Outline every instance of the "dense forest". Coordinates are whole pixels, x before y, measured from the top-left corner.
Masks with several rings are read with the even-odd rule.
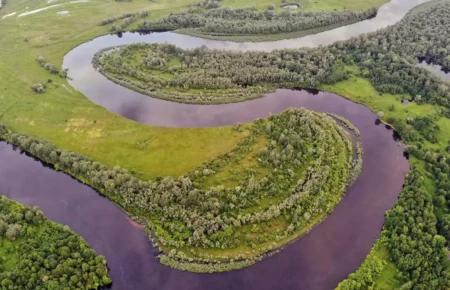
[[[102,286],[110,285],[111,281],[108,276],[106,261],[103,257],[99,256],[78,236],[64,226],[48,221],[39,209],[26,207],[12,201],[0,195],[0,289],[17,290],[31,289],[35,290],[44,289],[97,289]]]
[[[333,83],[347,78],[350,73],[345,67],[357,67],[362,77],[368,78],[380,93],[402,94],[406,101],[418,104],[430,104],[437,107],[439,114],[433,117],[409,118],[391,117],[386,120],[398,130],[407,146],[413,165],[398,204],[387,216],[384,237],[392,261],[401,273],[399,279],[405,282],[404,289],[449,289],[447,249],[449,243],[450,207],[450,141],[442,134],[436,120],[450,117],[450,90],[448,85],[428,72],[416,66],[418,59],[425,59],[448,69],[450,58],[450,3],[446,1],[437,1],[417,8],[398,24],[383,30],[329,46],[315,49],[303,49],[280,51],[269,53],[235,53],[202,49],[183,51],[164,45],[142,45],[118,48],[104,52],[95,59],[102,72],[113,80],[150,95],[185,102],[226,102],[255,97],[255,92],[269,90],[275,87],[316,87],[324,83]],[[201,96],[194,90],[205,86]],[[358,289],[358,281],[347,289]]]
[[[277,87],[301,87],[312,88],[317,87],[320,83],[333,82],[345,79],[346,75],[341,69],[335,55],[328,51],[322,50],[305,50],[279,51],[271,53],[257,53],[253,52],[237,53],[209,50],[202,48],[185,51],[171,45],[151,44],[138,44],[106,50],[98,53],[94,59],[95,66],[110,79],[115,82],[151,96],[180,102],[195,103],[226,103],[240,101],[261,96],[262,93]]]
[[[236,35],[265,35],[285,33],[315,31],[341,26],[353,23],[376,16],[377,9],[373,8],[366,11],[316,12],[305,12],[288,9],[284,9],[284,11],[277,12],[274,5],[268,6],[266,10],[262,11],[252,8],[242,9],[224,8],[220,7],[220,1],[204,1],[185,12],[173,13],[163,19],[155,21],[149,21],[145,20],[138,26],[140,30],[170,30],[181,29],[203,35],[225,36]]]
[[[235,149],[186,175],[178,178],[165,177],[154,181],[141,181],[125,170],[118,168],[111,169],[77,154],[60,150],[47,143],[28,137],[10,132],[5,128],[0,129],[0,138],[65,171],[86,182],[118,203],[132,215],[137,217],[145,224],[155,243],[161,250],[161,262],[180,269],[202,272],[224,271],[249,265],[260,259],[264,254],[278,248],[302,234],[332,211],[343,195],[347,187],[358,176],[361,166],[361,156],[357,129],[344,119],[305,110],[291,110],[264,120],[260,120],[252,125],[251,132]],[[273,230],[266,231],[268,226]]]

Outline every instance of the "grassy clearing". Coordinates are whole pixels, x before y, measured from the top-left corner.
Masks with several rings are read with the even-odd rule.
[[[154,18],[185,7],[194,1],[176,1],[157,3],[144,0],[136,0],[132,2],[100,1],[92,1],[87,3],[71,4],[20,18],[10,17],[0,21],[0,29],[2,33],[2,41],[0,45],[0,121],[17,131],[45,139],[62,148],[81,153],[105,164],[113,166],[117,165],[135,172],[141,177],[148,178],[167,175],[180,175],[230,150],[245,136],[245,132],[237,132],[230,127],[211,129],[169,129],[140,125],[115,115],[92,103],[79,93],[72,89],[66,81],[52,75],[39,66],[35,60],[37,56],[41,55],[60,68],[65,53],[73,47],[98,35],[107,33],[108,28],[96,25],[102,20],[112,15],[148,9],[152,10]],[[15,11],[25,11],[26,5],[31,10],[47,6],[46,1],[19,1],[10,1],[0,13],[0,17]],[[38,82],[45,82],[49,79],[53,80],[46,93],[41,95],[33,93],[29,87]],[[56,11],[65,9],[70,11],[70,16],[57,16]]]
[[[24,17],[11,16],[0,21],[0,29],[2,33],[2,41],[0,45],[0,121],[17,131],[47,140],[62,148],[80,153],[108,165],[117,165],[137,173],[140,177],[149,178],[164,175],[180,175],[230,150],[245,136],[246,132],[238,133],[231,128],[201,129],[166,129],[140,125],[117,116],[90,102],[84,96],[72,89],[66,81],[52,75],[39,66],[34,59],[42,54],[49,62],[60,68],[64,54],[72,48],[94,37],[108,32],[110,27],[97,25],[106,18],[119,15],[126,12],[151,11],[151,18],[156,19],[174,11],[179,11],[198,1],[194,0],[185,0],[152,2],[145,0],[135,0],[131,2],[119,2],[111,0],[93,0],[87,3],[69,4],[63,0],[64,5]],[[45,1],[11,0],[0,12],[0,17],[15,12],[20,13],[45,7],[50,5]],[[38,95],[32,92],[30,87],[37,82],[45,82],[49,79],[53,81],[44,95]],[[307,4],[307,7],[328,7],[336,7],[336,1],[321,1],[321,3]],[[251,4],[251,1],[225,1],[226,6],[234,3]],[[62,10],[69,10],[70,16],[61,16],[55,13]],[[381,4],[381,0],[369,1]],[[356,3],[361,1],[345,1]]]

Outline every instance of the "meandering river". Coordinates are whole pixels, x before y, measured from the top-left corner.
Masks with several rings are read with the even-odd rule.
[[[41,207],[51,220],[69,225],[73,230],[82,235],[97,252],[106,256],[115,290],[178,290],[268,290],[331,289],[359,266],[378,237],[384,220],[384,212],[394,205],[409,167],[401,144],[397,142],[393,131],[377,121],[377,116],[365,107],[330,93],[287,90],[278,90],[259,99],[233,104],[203,106],[199,105],[179,104],[151,98],[114,84],[93,69],[91,62],[93,55],[102,48],[139,42],[171,43],[184,48],[192,48],[204,45],[213,48],[240,50],[271,50],[280,48],[309,47],[327,44],[381,28],[399,21],[408,10],[426,0],[394,0],[381,8],[376,18],[314,35],[294,39],[262,43],[238,43],[208,40],[168,32],[145,35],[126,33],[120,38],[113,35],[99,37],[76,48],[67,54],[64,60],[64,67],[68,68],[72,86],[94,102],[113,112],[142,123],[171,127],[198,127],[227,125],[254,120],[293,107],[303,107],[321,112],[330,112],[347,118],[361,131],[364,163],[361,174],[329,217],[305,236],[288,246],[282,251],[248,268],[231,272],[215,274],[196,274],[174,270],[161,265],[156,258],[157,253],[140,227],[131,221],[121,209],[89,188],[66,175],[46,167],[32,158],[23,154],[4,143],[0,143],[0,160],[5,166],[0,166],[0,192],[20,202]]]

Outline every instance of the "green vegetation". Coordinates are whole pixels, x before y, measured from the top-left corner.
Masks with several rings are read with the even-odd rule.
[[[161,30],[177,30],[177,32],[209,38],[226,39],[237,41],[282,39],[302,36],[319,32],[354,23],[375,16],[377,12],[377,7],[387,1],[381,0],[364,1],[364,3],[357,3],[357,1],[338,1],[330,0],[320,1],[288,0],[260,1],[256,3],[251,1],[217,0],[203,0],[190,6],[181,12],[173,12],[167,17],[155,19],[148,18],[149,13],[130,13],[108,18],[101,22],[102,25],[113,23],[110,31],[121,32],[128,30],[154,31]]]
[[[336,288],[336,290],[364,289],[377,289],[381,290],[398,289],[403,285],[397,280],[398,272],[395,266],[389,260],[389,255],[385,245],[386,243],[384,236],[382,234],[382,239],[378,240],[364,262],[356,272],[350,274],[348,278],[340,283]]]
[[[147,8],[152,10],[152,15],[167,14],[177,7],[189,4],[189,1],[180,1],[173,5],[153,3],[146,0],[134,0],[133,2],[91,1],[87,3],[71,4],[66,9],[70,9],[71,17],[59,17],[54,10],[48,10],[24,17],[10,17],[0,20],[2,35],[0,54],[0,121],[13,130],[50,141],[58,147],[79,153],[111,167],[118,166],[129,170],[141,178],[148,179],[160,176],[177,176],[182,175],[232,149],[248,134],[245,130],[238,132],[232,128],[178,129],[159,128],[138,124],[115,115],[92,103],[68,84],[66,80],[42,68],[37,60],[41,55],[47,62],[60,69],[64,54],[75,46],[103,33],[107,33],[109,28],[98,26],[100,21],[120,10],[132,11],[141,11]],[[15,0],[10,2],[0,11],[0,18],[15,11],[22,12],[28,5],[30,10],[48,6],[46,1]],[[38,83],[45,85],[45,94],[35,94],[31,87]]]
[[[93,62],[105,76],[117,83],[151,96],[179,102],[194,103],[225,103],[241,101],[261,96],[262,93],[272,90],[276,87],[316,87],[321,83],[332,83],[346,78],[346,74],[340,70],[340,65],[333,54],[324,50],[309,50],[279,51],[271,53],[260,52],[235,53],[201,48],[187,51],[179,49],[171,45],[155,44],[138,44],[116,48],[107,49],[98,53]]]
[[[256,2],[248,0],[222,0],[221,3],[223,7],[232,8],[250,8],[265,9],[271,5],[274,5],[276,9],[281,10],[281,7],[286,4],[299,4],[301,9],[307,12],[319,12],[342,11],[349,10],[351,11],[366,10],[373,7],[378,7],[387,2],[386,0],[369,0],[365,1],[343,0],[295,0],[291,1],[287,0],[261,0]]]
[[[448,244],[449,214],[449,98],[448,87],[425,71],[415,67],[417,57],[426,58],[449,69],[449,8],[448,1],[437,1],[420,7],[399,24],[382,31],[328,47],[312,50],[299,50],[274,54],[278,60],[269,66],[278,74],[306,75],[309,79],[276,79],[260,78],[257,72],[265,72],[265,66],[250,62],[252,57],[262,65],[260,54],[213,54],[218,59],[227,59],[223,68],[234,62],[239,66],[248,66],[257,77],[250,85],[270,89],[287,85],[322,87],[339,92],[348,97],[366,104],[398,129],[408,146],[413,169],[397,206],[387,215],[383,246],[388,255],[376,255],[384,266],[375,283],[376,287],[395,288],[399,285],[415,289],[449,289],[445,236]],[[107,18],[120,16],[117,11],[136,13],[151,11],[148,20],[159,20],[170,13],[183,11],[196,2],[187,0],[152,2],[145,0],[135,0],[131,2],[93,1],[68,5],[72,17],[61,17],[52,9],[22,17],[10,17],[0,20],[2,39],[0,46],[0,121],[14,131],[49,141],[57,147],[79,153],[107,169],[120,166],[141,179],[153,179],[158,176],[177,176],[190,174],[203,165],[234,152],[235,147],[254,135],[251,128],[179,129],[157,128],[139,125],[114,115],[91,103],[69,86],[66,80],[46,70],[35,60],[42,55],[47,62],[59,68],[64,54],[71,48],[96,36],[110,31],[109,25],[98,25]],[[230,166],[196,181],[200,191],[223,182],[227,187],[244,182],[232,174],[234,166],[246,169],[245,165],[256,161],[249,152],[248,157],[234,158]],[[26,6],[35,9],[47,6],[47,1],[11,0],[0,12],[1,17],[14,12],[24,12]],[[30,88],[36,84],[45,85],[45,93],[37,94]],[[264,143],[255,143],[247,149],[255,155]],[[316,2],[317,7],[337,2],[332,0]],[[171,262],[178,262],[181,269],[184,261],[166,256]],[[226,1],[232,6],[238,2],[248,6],[247,1]],[[204,67],[214,62],[202,57]],[[255,176],[264,176],[264,170],[256,170]],[[367,1],[352,1],[366,6]],[[338,5],[347,5],[347,1],[339,1]]]
[[[301,11],[295,12],[290,9],[282,9],[285,11],[277,12],[274,5],[270,5],[265,11],[259,11],[254,8],[241,9],[221,8],[220,1],[208,0],[184,12],[171,14],[167,17],[157,21],[144,21],[138,25],[138,30],[176,30],[179,32],[197,35],[203,37],[238,40],[250,40],[257,39],[297,37],[322,31],[353,23],[373,17],[377,14],[377,9],[373,8],[363,11],[317,12],[307,12]],[[291,4],[290,6],[297,5],[301,4]]]
[[[448,124],[450,91],[447,85],[429,73],[415,66],[418,58],[424,58],[448,68],[448,34],[444,33],[449,24],[450,6],[446,0],[420,6],[399,24],[382,31],[331,46],[312,50],[302,49],[269,53],[235,53],[199,50],[188,53],[176,52],[168,57],[160,51],[177,49],[165,46],[134,46],[110,52],[112,59],[122,52],[135,61],[134,65],[126,61],[120,74],[128,77],[127,68],[145,76],[153,74],[135,60],[135,53],[148,56],[157,72],[156,77],[162,70],[171,74],[171,79],[160,86],[172,92],[178,90],[177,85],[183,83],[186,90],[211,85],[214,92],[208,92],[211,99],[220,100],[220,93],[227,89],[237,89],[249,98],[253,97],[250,91],[262,87],[272,88],[290,86],[295,84],[316,86],[339,92],[348,97],[370,105],[382,118],[395,127],[408,145],[408,150],[412,158],[412,170],[398,205],[388,214],[385,232],[385,247],[392,261],[384,261],[383,265],[396,265],[388,268],[387,277],[405,287],[448,289],[448,269],[445,246],[449,231],[449,137]],[[182,65],[169,71],[166,64],[171,62],[169,58],[174,58]],[[113,62],[105,61],[111,71],[118,67]],[[207,76],[215,76],[216,83],[207,81]],[[356,279],[372,275],[370,270],[367,275],[356,275]],[[391,280],[379,278],[388,286]],[[192,102],[195,97],[188,96],[185,101]],[[398,274],[393,276],[390,270],[395,269]],[[115,60],[120,66],[121,61]]]
[[[347,187],[357,176],[361,167],[361,153],[357,142],[358,132],[349,122],[335,117],[303,110],[292,110],[265,120],[258,121],[251,125],[250,134],[233,150],[203,165],[187,175],[177,178],[165,178],[150,182],[141,181],[125,170],[118,168],[112,169],[77,154],[60,150],[47,143],[0,128],[0,139],[15,145],[61,170],[92,186],[113,200],[146,225],[155,243],[161,249],[161,262],[185,270],[204,272],[224,271],[252,264],[262,258],[265,254],[275,250],[303,234],[332,211],[342,197]],[[225,177],[229,177],[228,183],[216,184]],[[239,179],[234,181],[230,175],[232,171]]]
[[[101,22],[102,25],[113,23],[110,31],[121,32],[128,30],[176,30],[181,33],[189,34],[207,38],[226,39],[237,41],[282,39],[302,36],[327,30],[352,23],[375,16],[377,9],[386,0],[374,0],[361,2],[357,1],[338,1],[332,0],[318,1],[288,0],[262,1],[255,2],[249,1],[221,0],[203,0],[180,12],[172,12],[168,17],[153,19],[147,11],[140,13],[130,13],[108,18]]]
[[[32,289],[94,289],[111,284],[107,271],[105,258],[96,255],[82,239],[67,228],[47,220],[39,209],[22,206],[0,195],[0,288],[13,290]]]

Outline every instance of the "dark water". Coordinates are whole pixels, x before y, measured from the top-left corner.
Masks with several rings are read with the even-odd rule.
[[[176,289],[197,290],[266,290],[331,289],[361,264],[379,234],[384,220],[384,212],[394,205],[408,169],[408,163],[403,154],[403,147],[394,140],[394,132],[381,124],[376,124],[377,117],[365,107],[330,93],[311,94],[304,91],[279,90],[275,93],[253,101],[231,105],[209,106],[182,105],[179,115],[165,107],[158,116],[168,115],[159,122],[172,126],[198,126],[226,124],[267,116],[271,112],[277,112],[293,106],[301,106],[318,111],[331,112],[347,118],[361,131],[364,154],[364,161],[362,173],[330,216],[308,234],[279,253],[243,270],[217,274],[195,274],[173,270],[159,264],[155,256],[155,252],[141,229],[132,223],[120,209],[88,187],[63,174],[44,167],[38,161],[12,150],[9,145],[0,142],[0,191],[20,202],[41,207],[52,220],[68,225],[83,236],[94,249],[106,256],[114,283],[113,288],[118,290],[139,289],[172,290]],[[140,116],[139,110],[135,116],[131,110],[128,117]],[[149,115],[157,114],[156,110]]]
[[[251,267],[237,271],[215,274],[195,274],[173,270],[158,263],[155,251],[140,227],[135,224],[115,205],[92,190],[64,174],[45,167],[39,162],[14,150],[8,145],[0,142],[0,191],[20,202],[41,207],[51,220],[69,225],[73,230],[82,235],[97,252],[107,257],[114,290],[268,290],[331,289],[361,264],[380,232],[384,219],[384,212],[393,206],[401,189],[408,167],[408,163],[393,131],[376,121],[377,117],[365,107],[333,94],[320,92],[316,94],[305,91],[280,90],[256,100],[234,104],[205,106],[180,104],[150,98],[114,84],[95,71],[90,64],[93,55],[102,48],[138,42],[168,42],[184,48],[192,48],[206,45],[211,48],[238,50],[266,50],[324,45],[397,23],[409,9],[428,0],[394,0],[381,8],[376,18],[304,38],[262,43],[238,43],[206,40],[169,32],[144,35],[127,33],[121,38],[114,36],[103,36],[82,45],[71,51],[64,59],[64,67],[69,68],[69,75],[73,78],[71,84],[93,101],[111,111],[142,123],[172,127],[198,127],[226,125],[249,121],[282,111],[289,107],[304,107],[318,111],[335,113],[348,119],[361,131],[364,154],[364,161],[362,173],[330,216],[301,239],[291,244],[279,253]]]
[[[443,70],[442,66],[430,63],[427,63],[427,62],[423,60],[416,66],[423,68],[427,70],[442,80],[448,82],[450,82],[450,71],[444,71],[444,68]]]

